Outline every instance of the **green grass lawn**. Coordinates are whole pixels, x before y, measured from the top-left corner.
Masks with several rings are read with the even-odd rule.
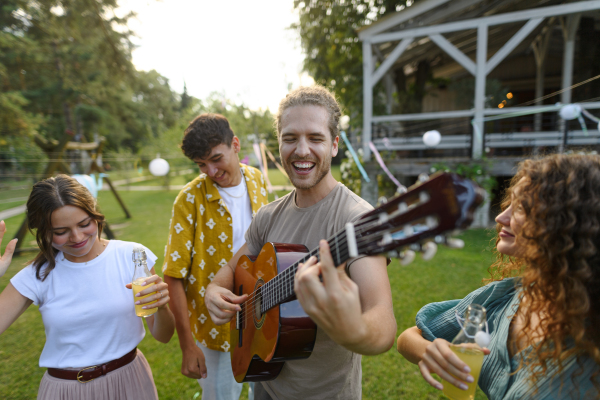
[[[0,211],[2,211],[25,204],[28,196],[31,190],[30,188],[21,188],[27,184],[23,184],[23,186],[14,186],[18,189],[6,188],[0,189]]]
[[[441,248],[435,258],[427,263],[418,257],[411,265],[403,267],[395,260],[388,267],[394,302],[394,309],[398,325],[398,333],[413,325],[416,312],[426,303],[462,297],[479,286],[491,261],[488,233],[482,230],[472,230],[461,235],[467,246],[461,250]],[[34,399],[44,370],[38,367],[38,360],[45,341],[43,324],[36,306],[31,306],[0,338],[0,399]],[[120,240],[134,241],[144,244],[158,256],[157,265],[162,265],[163,256],[172,204],[177,192],[173,191],[131,192],[121,191],[120,194],[132,213],[132,219],[127,220],[111,192],[101,192],[99,199],[100,207]],[[377,356],[363,357],[363,399],[444,399],[443,395],[426,384],[420,376],[417,367],[403,359],[394,349]],[[159,343],[148,333],[140,345],[152,368],[155,382],[161,399],[191,399],[200,389],[196,381],[187,378],[180,374],[181,356],[176,336],[166,345]],[[14,259],[6,275],[0,279],[0,290],[4,289],[10,278],[20,270],[34,254],[28,253]],[[23,215],[6,220],[10,238],[20,225]],[[25,239],[25,247],[30,247],[34,238],[28,235]],[[486,399],[479,390],[476,399]],[[241,398],[247,398],[245,387]]]

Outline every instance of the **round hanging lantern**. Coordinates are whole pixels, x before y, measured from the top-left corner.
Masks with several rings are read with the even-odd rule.
[[[430,147],[434,147],[438,145],[440,143],[441,139],[441,135],[439,131],[435,130],[430,130],[432,131],[427,131],[423,136],[423,141],[426,146]]]
[[[170,168],[169,164],[166,160],[161,158],[157,155],[157,158],[154,159],[150,162],[149,167],[150,173],[155,176],[164,176],[168,173]]]
[[[577,104],[569,104],[562,107],[559,112],[560,117],[565,120],[571,120],[579,118],[581,115],[581,106]]]

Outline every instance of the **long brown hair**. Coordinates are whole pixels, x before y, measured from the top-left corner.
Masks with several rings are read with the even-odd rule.
[[[69,205],[78,207],[84,211],[98,223],[98,238],[101,234],[105,217],[96,210],[96,202],[93,196],[85,187],[69,176],[61,175],[43,180],[34,185],[27,202],[27,220],[30,231],[36,230],[35,235],[40,251],[33,261],[33,265],[36,270],[36,277],[43,281],[55,267],[55,257],[58,252],[52,245],[53,233],[51,218],[53,212],[61,207]],[[42,273],[41,269],[47,261],[47,266]]]
[[[531,379],[533,385],[545,374],[549,366],[554,363],[562,370],[564,361],[573,355],[581,362],[581,355],[588,355],[600,366],[600,155],[553,155],[535,160],[527,160],[520,164],[502,203],[503,210],[510,206],[514,187],[519,183],[520,191],[514,193],[513,201],[522,207],[526,216],[521,232],[515,239],[525,247],[524,256],[518,259],[507,257],[498,253],[497,260],[491,267],[492,280],[499,280],[507,277],[520,275],[522,290],[524,329],[518,334],[518,338],[526,338],[533,348],[533,352],[526,362],[532,372]],[[535,312],[540,318],[539,327],[532,328],[532,316]],[[596,372],[591,381],[600,393]],[[538,341],[534,331],[543,333],[543,337]],[[498,223],[497,232],[502,227]]]

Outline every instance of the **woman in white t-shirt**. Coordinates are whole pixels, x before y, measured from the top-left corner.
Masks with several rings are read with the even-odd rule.
[[[0,335],[32,304],[38,305],[45,326],[46,342],[40,358],[40,367],[48,368],[41,381],[37,399],[46,400],[113,399],[158,399],[149,364],[137,347],[146,332],[141,318],[136,316],[130,282],[134,271],[132,252],[137,243],[101,239],[104,216],[96,210],[95,201],[90,192],[74,179],[63,174],[35,183],[27,203],[27,221],[30,229],[34,230],[40,251],[32,263],[15,275],[0,296]],[[157,308],[156,313],[146,319],[150,331],[156,340],[167,343],[174,333],[174,318],[167,305],[169,299],[168,286],[154,272],[155,255],[144,247],[152,275],[145,282],[155,284],[139,293],[150,297],[136,301],[148,308]],[[11,242],[5,255],[0,260],[0,276],[4,273],[9,262],[15,242]],[[0,223],[0,235],[5,231],[4,223]]]

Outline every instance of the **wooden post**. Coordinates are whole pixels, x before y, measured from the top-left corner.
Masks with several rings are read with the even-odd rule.
[[[563,57],[562,89],[568,89],[561,93],[561,104],[570,104],[572,95],[570,87],[572,85],[573,71],[573,62],[575,50],[575,42],[577,29],[579,25],[581,14],[572,14],[567,16],[566,19],[561,19],[563,31],[563,36],[565,41]],[[558,152],[561,153],[565,150],[567,143],[567,122],[562,119],[560,121],[560,130],[562,133],[562,142],[559,146]]]
[[[108,176],[105,176],[104,179],[108,184],[110,189],[116,198],[126,215],[126,218],[131,218],[131,215],[128,210],[126,206],[120,197],[113,184]]]
[[[485,102],[486,78],[486,72],[488,32],[488,26],[484,24],[480,24],[478,28],[477,51],[476,76],[475,99],[475,124],[477,128],[474,132],[472,142],[472,158],[477,160],[482,158],[483,144],[484,124],[483,120],[484,116]]]

